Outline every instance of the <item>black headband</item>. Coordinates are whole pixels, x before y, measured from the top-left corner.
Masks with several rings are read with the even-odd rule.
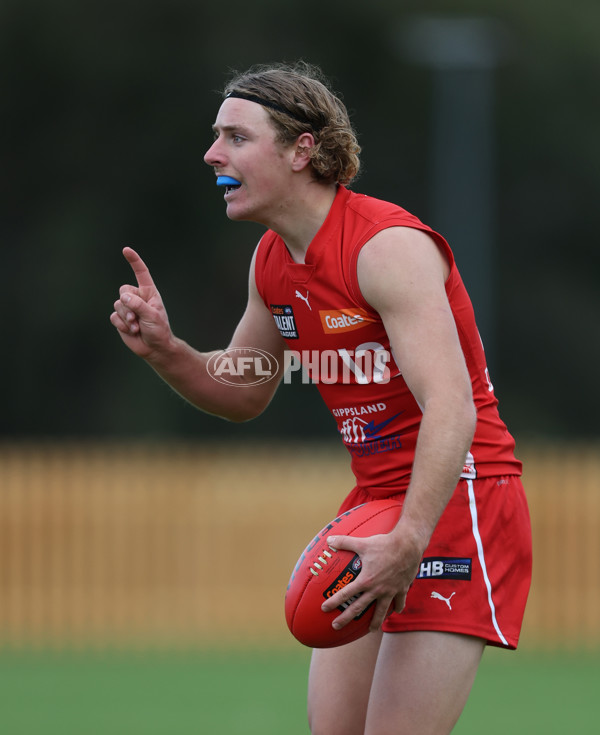
[[[232,91],[226,95],[225,99],[232,98],[237,98],[251,101],[284,114],[291,117],[297,121],[312,128],[316,131],[320,130],[322,126],[315,126],[305,118],[273,102],[253,94],[236,91]]]

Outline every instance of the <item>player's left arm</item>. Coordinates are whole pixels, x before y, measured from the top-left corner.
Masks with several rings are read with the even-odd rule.
[[[423,412],[410,483],[399,522],[391,533],[364,539],[333,537],[330,544],[337,548],[350,548],[362,557],[362,571],[357,580],[329,599],[324,606],[324,610],[332,610],[361,591],[361,596],[336,619],[336,626],[341,627],[351,620],[376,598],[378,602],[371,629],[379,628],[391,603],[397,611],[403,610],[407,592],[417,573],[420,561],[438,521],[456,486],[473,437],[476,422],[471,383],[445,287],[450,265],[430,235],[418,230],[400,227],[387,229],[379,233],[363,247],[358,262],[358,279],[363,296],[380,314],[390,340],[395,359],[408,386]]]

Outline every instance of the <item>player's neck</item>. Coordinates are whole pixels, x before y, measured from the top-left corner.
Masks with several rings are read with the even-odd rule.
[[[283,217],[271,227],[284,241],[294,261],[303,264],[308,247],[327,218],[337,192],[336,185],[327,186],[313,182],[299,196],[294,198],[293,204]]]

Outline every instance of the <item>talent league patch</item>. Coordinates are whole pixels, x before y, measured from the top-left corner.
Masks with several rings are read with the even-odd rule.
[[[293,309],[291,305],[275,305],[271,304],[270,307],[273,317],[282,337],[288,339],[298,339],[298,333],[293,312]]]
[[[416,579],[447,579],[471,581],[472,559],[470,558],[427,557],[423,557]]]

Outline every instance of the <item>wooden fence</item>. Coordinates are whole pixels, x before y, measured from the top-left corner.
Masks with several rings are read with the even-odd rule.
[[[293,645],[283,618],[283,596],[291,568],[311,535],[331,517],[352,483],[344,448],[311,446],[153,445],[123,444],[0,445],[0,644],[16,646],[172,646],[256,644]],[[541,446],[521,448],[534,532],[534,581],[522,637],[527,646],[600,648],[600,446]]]

